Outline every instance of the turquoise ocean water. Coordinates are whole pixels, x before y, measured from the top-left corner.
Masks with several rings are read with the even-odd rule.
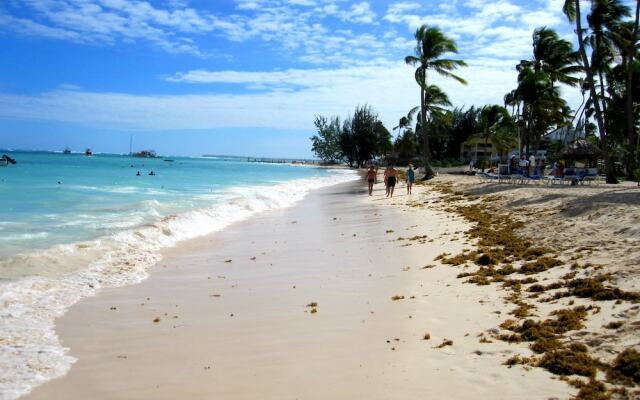
[[[13,398],[27,392],[35,385],[65,373],[74,360],[60,344],[53,328],[54,320],[80,298],[94,294],[99,288],[132,284],[145,278],[148,268],[160,260],[161,250],[185,240],[220,230],[232,223],[250,217],[258,212],[291,206],[313,189],[354,179],[358,176],[350,171],[284,164],[251,163],[236,159],[171,157],[171,163],[163,158],[146,159],[115,155],[95,155],[40,153],[11,153],[19,163],[0,168],[0,338],[0,369],[9,372],[0,382],[0,399]]]

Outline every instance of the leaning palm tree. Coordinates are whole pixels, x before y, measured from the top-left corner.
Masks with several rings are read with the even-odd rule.
[[[447,53],[457,53],[457,46],[453,40],[445,36],[439,28],[423,25],[416,30],[415,35],[416,42],[415,55],[410,55],[405,58],[406,63],[413,66],[417,66],[415,73],[415,79],[421,90],[420,107],[421,107],[420,120],[423,142],[424,161],[425,171],[425,179],[430,179],[434,174],[430,161],[430,152],[428,136],[426,132],[427,110],[426,103],[430,95],[429,92],[430,87],[427,82],[427,71],[432,70],[440,75],[452,78],[463,84],[467,84],[465,80],[451,72],[461,66],[466,66],[464,60],[440,58]]]
[[[594,77],[605,66],[602,58],[606,53],[607,44],[604,36],[605,29],[610,28],[622,17],[630,14],[628,9],[618,0],[591,0],[591,13],[587,17],[588,24],[591,29],[591,36],[589,30],[583,29],[582,13],[580,0],[564,0],[563,11],[569,21],[575,23],[580,55],[586,77],[585,82],[589,90],[589,99],[593,108],[602,145],[607,176],[606,183],[619,183],[614,173],[612,160],[609,154],[609,138],[606,131],[605,116],[603,105],[603,91],[601,86],[601,93],[597,93],[597,84]],[[587,51],[588,44],[592,46],[591,58],[589,58]]]

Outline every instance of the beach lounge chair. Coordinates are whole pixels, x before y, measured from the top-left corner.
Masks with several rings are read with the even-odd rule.
[[[563,185],[564,181],[562,177],[557,177],[552,173],[548,175],[541,177],[541,182],[542,182],[549,185],[553,185],[558,183]]]
[[[577,173],[579,183],[584,185],[585,183],[590,185],[593,183],[599,184],[601,181],[599,178],[598,172],[596,168],[591,168],[593,169],[585,169]]]
[[[501,164],[499,165],[498,166],[498,181],[501,183],[506,183],[511,182],[512,177],[510,173],[509,166],[510,165],[505,164]]]
[[[562,179],[562,184],[574,185],[578,184],[579,181],[577,177],[573,175],[566,176],[566,174]]]
[[[602,181],[601,177],[597,174],[587,174],[581,178],[580,183],[584,185],[585,184],[589,184],[590,186],[593,182],[597,185],[599,185]]]
[[[542,177],[539,175],[525,176],[523,175],[521,179],[521,183],[527,184],[532,183],[542,182]]]
[[[482,183],[497,182],[499,181],[499,177],[498,175],[484,172],[479,172],[475,175],[479,178]]]

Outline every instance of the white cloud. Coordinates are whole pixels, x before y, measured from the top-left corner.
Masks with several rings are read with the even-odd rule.
[[[370,24],[375,21],[376,15],[371,9],[369,2],[361,2],[354,4],[350,7],[349,11],[344,13],[341,17],[344,21],[366,24]]]
[[[421,5],[416,2],[398,2],[400,3],[395,3],[389,6],[386,14],[384,17],[384,19],[391,22],[396,23],[404,22],[406,17],[411,14],[408,14],[409,11],[416,11],[420,9]]]
[[[75,41],[81,42],[85,39],[77,32],[52,27],[38,23],[28,19],[20,18],[5,14],[0,13],[0,27],[5,27],[5,29],[10,29],[20,34],[27,36],[34,36]]]
[[[0,94],[0,118],[5,118],[70,122],[109,128],[142,130],[197,129],[232,127],[262,127],[313,130],[313,114],[336,115],[343,116],[359,104],[369,104],[378,111],[384,123],[390,127],[412,107],[418,104],[418,88],[414,81],[412,68],[400,63],[385,63],[377,65],[333,69],[294,69],[270,72],[212,71],[197,70],[175,75],[171,80],[180,82],[236,84],[259,87],[262,91],[237,94],[218,94],[214,92],[196,95],[136,95],[121,93],[101,93],[63,89],[37,95]],[[512,64],[485,57],[458,72],[469,81],[469,86],[463,86],[454,81],[429,74],[430,81],[444,88],[456,105],[483,105],[489,103],[502,104],[503,94],[515,85],[516,73]],[[570,99],[579,95],[570,93]]]
[[[412,30],[423,24],[440,27],[449,36],[455,39],[463,57],[472,59],[478,57],[490,56],[508,59],[517,59],[527,57],[531,54],[531,36],[533,29],[541,25],[556,26],[563,21],[560,0],[541,0],[537,3],[532,2],[517,4],[509,0],[468,0],[470,1],[447,3],[446,7],[429,8],[419,7],[414,3],[401,2],[390,5],[384,19],[395,24],[404,24]],[[564,31],[570,31],[569,27]]]
[[[329,29],[326,24],[375,24],[376,15],[368,1],[347,3],[343,0],[235,0],[236,10],[222,14],[191,7],[183,0],[171,0],[163,6],[151,2],[138,0],[22,0],[24,6],[7,7],[5,13],[0,15],[0,31],[12,31],[22,35],[41,36],[87,44],[111,46],[132,43],[147,43],[172,54],[189,54],[201,57],[211,56],[215,51],[203,48],[217,45],[210,37],[222,37],[233,42],[245,43],[257,40],[267,43],[274,50],[290,57],[294,54],[301,61],[311,63],[350,63],[355,59],[349,54],[365,54],[367,48],[372,42],[367,35],[358,34],[346,29]],[[375,43],[371,57],[382,57],[381,46]],[[346,46],[335,52],[337,44]],[[15,17],[27,13],[29,18]]]
[[[32,12],[32,19],[16,18],[5,14],[4,19],[11,18],[14,23],[9,25],[3,24],[3,29],[33,36],[42,36],[70,40],[74,42],[112,45],[119,42],[129,43],[141,41],[149,43],[170,53],[185,53],[202,56],[202,52],[191,40],[190,35],[210,32],[216,29],[224,30],[224,26],[216,25],[219,21],[214,16],[203,14],[178,2],[173,2],[170,9],[157,8],[145,1],[123,0],[100,0],[93,2],[82,0],[23,0],[24,6]]]
[[[558,0],[546,0],[536,11],[527,3],[518,5],[506,0],[449,1],[446,7],[425,7],[422,2],[404,1],[391,4],[382,19],[378,19],[369,2],[347,2],[339,0],[235,0],[236,10],[222,16],[190,8],[184,0],[173,0],[163,7],[137,0],[23,0],[37,14],[30,19],[0,13],[0,30],[10,29],[20,33],[85,43],[116,44],[122,42],[145,42],[171,53],[206,54],[194,39],[200,35],[214,35],[238,43],[258,41],[272,52],[312,65],[316,68],[288,68],[278,71],[241,71],[246,65],[223,71],[192,70],[172,75],[164,79],[177,84],[198,85],[199,93],[210,84],[211,93],[195,95],[141,95],[122,93],[98,93],[68,86],[37,95],[0,94],[0,117],[73,122],[102,127],[150,130],[258,126],[276,128],[312,129],[313,113],[345,115],[357,104],[369,103],[378,110],[388,127],[417,102],[417,90],[411,69],[400,62],[415,46],[411,31],[423,23],[439,26],[459,43],[460,55],[470,66],[457,72],[471,83],[466,87],[431,74],[429,78],[448,92],[454,104],[479,105],[502,102],[503,95],[516,85],[515,64],[522,58],[531,56],[531,31],[540,21],[550,25],[560,21],[561,11],[554,8]],[[215,94],[216,84],[240,85],[240,94]],[[360,24],[341,23],[343,18]]]

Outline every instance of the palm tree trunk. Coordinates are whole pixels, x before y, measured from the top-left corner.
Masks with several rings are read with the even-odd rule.
[[[490,155],[489,153],[489,157],[486,156],[487,147],[488,145],[489,133],[488,131],[485,137],[485,142],[484,151],[486,161],[483,163],[482,172],[486,171],[485,170],[486,165],[489,164]]]
[[[633,94],[632,90],[633,70],[633,66],[635,51],[635,42],[638,32],[640,8],[640,1],[636,1],[635,19],[631,44],[628,50],[628,55],[626,77],[626,97],[625,110],[629,151],[628,153],[626,167],[627,177],[633,180],[635,170],[638,166],[637,159],[637,151],[638,144],[637,135],[635,131],[635,122],[633,108]]]
[[[600,91],[600,95],[602,102],[602,110],[604,121],[605,130],[609,129],[609,124],[607,119],[607,104],[605,100],[606,98],[604,80],[603,74],[601,70],[599,72],[598,70],[599,81]]]
[[[528,122],[528,126],[526,138],[526,151],[525,156],[528,160],[530,153],[531,149],[531,145],[534,134],[533,112],[529,109]]]
[[[522,150],[521,146],[522,140],[522,128],[520,120],[521,120],[520,109],[520,102],[518,99],[517,107],[516,122],[518,137],[518,149],[520,153]]]
[[[421,128],[423,140],[424,162],[425,171],[425,175],[423,179],[427,180],[432,178],[434,174],[430,161],[430,149],[429,142],[426,130],[426,90],[421,86]]]
[[[593,79],[593,72],[586,51],[581,23],[580,0],[575,0],[576,22],[576,32],[578,37],[579,49],[585,71],[590,94],[595,111],[596,120],[603,148],[603,156],[605,164],[606,174],[606,183],[619,183],[614,172],[609,153],[609,146],[604,124],[604,119],[600,104]]]

